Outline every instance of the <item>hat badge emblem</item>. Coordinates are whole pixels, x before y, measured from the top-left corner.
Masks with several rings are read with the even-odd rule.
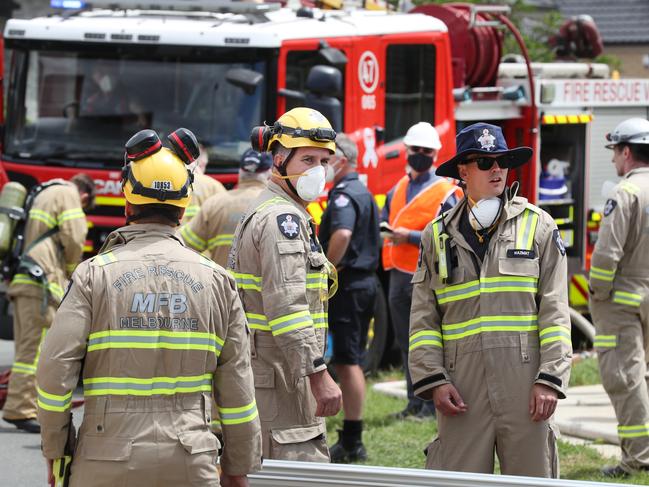
[[[477,139],[481,146],[481,149],[489,151],[495,149],[495,144],[496,138],[490,133],[488,129],[484,128],[482,132],[481,136]]]

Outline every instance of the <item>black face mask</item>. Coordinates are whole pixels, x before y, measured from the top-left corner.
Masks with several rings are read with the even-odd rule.
[[[420,152],[419,152],[408,155],[408,163],[410,167],[414,170],[418,172],[423,172],[429,170],[432,165],[433,161],[432,157]]]

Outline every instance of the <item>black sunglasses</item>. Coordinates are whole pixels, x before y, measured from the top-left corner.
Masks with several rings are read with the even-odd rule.
[[[510,167],[512,158],[508,155],[503,155],[491,158],[489,157],[480,157],[472,159],[466,161],[467,165],[469,163],[475,162],[480,170],[486,171],[492,168],[494,161],[502,169],[506,169]]]
[[[414,152],[421,152],[427,155],[428,155],[432,154],[434,149],[424,147],[416,146],[410,146],[411,151]]]

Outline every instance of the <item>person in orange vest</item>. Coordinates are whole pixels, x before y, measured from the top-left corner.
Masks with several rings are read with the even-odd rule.
[[[434,406],[431,400],[425,402],[414,395],[411,378],[408,369],[409,321],[412,292],[411,280],[417,266],[421,234],[426,225],[440,213],[453,207],[463,196],[461,189],[444,178],[436,176],[432,166],[442,145],[436,129],[429,122],[420,122],[409,128],[403,141],[406,146],[408,163],[405,176],[388,192],[382,218],[382,233],[386,237],[383,244],[383,268],[390,271],[389,302],[390,313],[395,336],[402,355],[407,385],[408,404],[404,410],[395,414],[396,418],[402,419],[411,416],[422,418],[434,416]]]

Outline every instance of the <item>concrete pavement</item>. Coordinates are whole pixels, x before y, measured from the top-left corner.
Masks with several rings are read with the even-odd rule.
[[[46,465],[40,450],[40,435],[27,433],[18,430],[12,425],[0,419],[0,459],[2,463],[2,468],[0,472],[0,486],[31,487],[37,487],[46,486]],[[0,340],[0,370],[10,369],[13,359],[13,341]],[[83,414],[83,408],[76,408],[73,413],[74,423],[79,427]],[[82,397],[78,390],[73,399]]]
[[[567,399],[560,400],[554,418],[555,423],[560,430],[562,439],[568,442],[576,444],[583,444],[593,447],[603,456],[616,459],[620,459],[619,441],[617,435],[617,423],[614,410],[606,393],[601,385],[568,388]],[[379,392],[406,399],[405,381],[394,381],[375,384],[374,389]]]

